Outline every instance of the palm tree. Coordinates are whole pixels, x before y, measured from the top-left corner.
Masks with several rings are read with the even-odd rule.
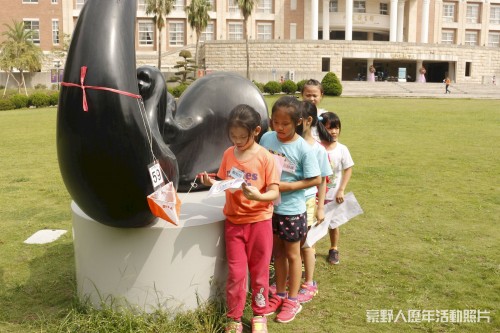
[[[175,0],[146,0],[146,10],[145,8],[146,15],[153,14],[154,16],[154,21],[158,30],[158,68],[161,72],[161,42],[162,30],[165,26],[165,19],[170,13],[174,6]]]
[[[195,60],[195,64],[198,65],[198,47],[201,34],[206,28],[208,24],[210,18],[208,13],[211,9],[210,1],[206,0],[192,0],[191,5],[187,6],[188,17],[188,21],[192,29],[195,29],[196,35],[196,43]]]
[[[256,0],[237,0],[238,6],[244,19],[244,24],[243,26],[244,34],[246,42],[246,57],[247,65],[246,63],[247,71],[247,79],[250,79],[249,66],[249,55],[248,34],[247,25],[249,16],[250,16],[253,10],[254,6]]]
[[[0,68],[8,74],[7,78],[11,77],[18,83],[18,92],[20,92],[23,85],[27,96],[27,91],[23,71],[38,71],[41,69],[43,57],[43,53],[39,46],[34,44],[32,40],[34,35],[34,31],[25,29],[24,22],[19,22],[13,21],[12,26],[5,24],[8,29],[1,34],[7,38],[0,44]],[[21,81],[17,80],[13,73],[15,67],[20,73]]]

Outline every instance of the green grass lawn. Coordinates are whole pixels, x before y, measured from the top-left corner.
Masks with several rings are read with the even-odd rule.
[[[342,121],[341,142],[349,147],[355,163],[348,191],[354,192],[365,213],[341,227],[340,249],[341,265],[329,266],[325,261],[329,243],[326,238],[318,243],[316,277],[320,292],[290,324],[269,323],[269,332],[500,332],[498,309],[500,302],[500,190],[500,100],[337,98],[324,98],[321,107],[337,113]],[[135,316],[107,311],[94,311],[78,303],[75,298],[74,257],[71,232],[70,198],[61,179],[57,161],[55,141],[56,109],[0,111],[0,333],[49,332],[203,332],[222,332],[223,310],[206,309],[202,312],[179,317],[174,320],[160,314],[153,316]],[[69,232],[55,242],[43,245],[27,245],[22,242],[35,232],[44,228],[65,229]],[[438,313],[445,319],[457,313],[465,315],[477,310],[490,312],[478,323],[442,323],[435,320]],[[408,318],[408,313],[433,315],[432,323],[424,323]],[[405,317],[395,322],[386,322],[384,314],[393,314],[393,321],[401,310]],[[384,322],[374,323],[366,322],[369,310],[373,318]],[[277,97],[266,97],[270,106]],[[244,320],[248,324],[251,315],[247,312]]]

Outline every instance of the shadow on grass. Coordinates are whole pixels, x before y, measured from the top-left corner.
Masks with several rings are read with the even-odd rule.
[[[47,319],[62,316],[70,309],[75,297],[75,273],[74,252],[72,243],[66,244],[42,245],[25,245],[29,246],[41,246],[46,247],[45,252],[29,261],[29,277],[25,282],[11,285],[5,285],[5,270],[0,270],[0,294],[0,321],[14,325],[21,324],[31,324],[42,317]]]

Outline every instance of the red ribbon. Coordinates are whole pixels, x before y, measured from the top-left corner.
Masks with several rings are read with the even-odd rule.
[[[80,84],[71,83],[67,82],[61,82],[61,86],[74,87],[78,87],[82,89],[83,97],[83,110],[88,113],[88,107],[86,93],[85,89],[104,90],[131,97],[139,99],[143,96],[116,89],[104,87],[84,85],[84,81],[86,76],[87,70],[87,66],[82,66],[80,73]]]

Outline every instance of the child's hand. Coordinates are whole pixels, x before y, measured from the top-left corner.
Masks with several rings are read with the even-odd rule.
[[[215,183],[215,179],[209,177],[213,176],[214,178],[215,174],[209,174],[205,171],[197,175],[199,177],[202,184],[206,186],[211,186]]]
[[[344,202],[344,191],[339,189],[337,192],[336,197],[336,201],[339,205],[340,204]]]
[[[324,209],[322,208],[318,208],[316,212],[316,223],[317,225],[321,224],[324,220],[325,218]]]
[[[250,200],[260,200],[261,194],[259,190],[254,186],[249,186],[245,183],[243,183],[242,186],[242,191],[245,197]]]

